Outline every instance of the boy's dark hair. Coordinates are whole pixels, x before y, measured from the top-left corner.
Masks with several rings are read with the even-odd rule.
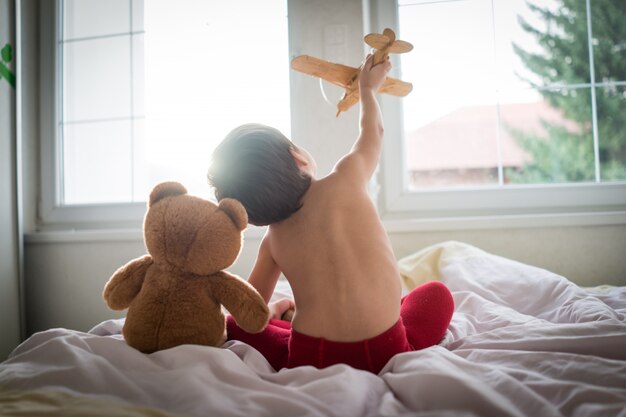
[[[214,150],[208,174],[209,184],[214,187],[216,199],[231,198],[239,200],[245,208],[251,224],[261,226],[271,224],[285,219],[301,208],[301,198],[310,186],[311,178],[307,175],[301,173],[290,152],[296,146],[275,128],[259,124],[247,124],[236,128],[228,134],[219,146]]]

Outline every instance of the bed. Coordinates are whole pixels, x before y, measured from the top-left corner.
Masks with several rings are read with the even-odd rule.
[[[448,332],[439,345],[395,356],[378,375],[339,365],[320,370],[307,366],[275,372],[256,350],[241,342],[231,341],[218,348],[186,345],[146,355],[127,346],[120,335],[123,319],[103,321],[87,333],[59,328],[36,333],[20,345],[0,367],[0,416],[13,416],[309,416],[626,416],[626,287],[581,288],[563,277],[542,269],[490,254],[460,242],[445,242],[422,250],[400,261],[405,286],[411,287],[430,279],[439,279],[450,287],[457,306]],[[275,296],[289,295],[289,287],[283,282],[277,289]]]

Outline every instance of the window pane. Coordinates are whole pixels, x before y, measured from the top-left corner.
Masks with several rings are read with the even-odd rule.
[[[63,204],[71,204],[144,201],[152,187],[159,181],[170,180],[180,181],[194,194],[210,196],[206,175],[211,151],[232,128],[247,122],[258,122],[272,125],[290,135],[288,34],[286,0],[259,1],[247,0],[228,2],[183,2],[174,7],[170,1],[151,1],[135,0],[112,1],[90,0],[65,0],[62,4],[64,28],[60,46],[63,68],[61,89],[63,104],[59,144],[63,152]],[[106,178],[111,189],[102,186],[90,187]],[[110,152],[94,152],[108,143]]]
[[[131,121],[112,121],[106,122],[68,124],[64,125],[63,174],[64,194],[66,204],[86,204],[130,201],[132,191],[131,172]]]
[[[525,0],[510,0],[505,2],[496,1],[493,7],[497,70],[497,81],[499,89],[519,89],[528,88],[532,85],[542,85],[542,80],[541,76],[528,69],[517,50],[538,54],[543,51],[532,34],[524,30],[520,23],[521,19],[535,27],[541,27],[545,30],[545,24],[542,19],[536,16],[529,7]],[[553,4],[559,0],[552,0]]]
[[[535,100],[525,100],[523,95],[513,93],[503,96],[500,109],[502,135],[513,139],[503,142],[504,154],[512,153],[514,148],[507,147],[516,147],[522,151],[524,156],[522,166],[505,166],[505,182],[520,184],[582,182],[595,180],[595,165],[592,126],[590,88],[568,89],[546,90],[535,96]]]
[[[144,55],[144,34],[132,35],[132,38],[132,102],[132,109],[134,117],[141,117],[145,116],[144,97],[145,99],[145,78]]]
[[[626,86],[615,86],[598,89],[596,97],[598,113],[598,129],[601,169],[601,179],[605,181],[626,180]]]
[[[64,30],[64,37],[66,40],[78,38],[93,37],[130,32],[130,0],[66,0],[63,2]]]
[[[133,122],[132,135],[133,133],[132,148],[132,174],[133,192],[131,201],[142,201],[146,200],[145,190],[150,188],[149,178],[146,174],[149,170],[149,166],[146,158],[145,157],[148,151],[145,133],[145,119],[135,119]]]
[[[96,120],[131,116],[131,99],[130,88],[131,84],[130,47],[129,37],[124,36],[76,41],[64,43],[64,101],[65,106],[64,121],[73,121]]]
[[[59,148],[62,149],[61,176],[62,181],[61,200],[64,205],[102,203],[131,201],[135,182],[133,172],[133,139],[142,134],[142,130],[135,128],[136,116],[143,116],[143,57],[142,32],[131,33],[131,26],[141,24],[141,19],[132,18],[137,13],[142,14],[142,2],[135,0],[115,0],[104,2],[100,0],[60,0],[63,26],[59,45],[62,70],[60,81],[62,105],[60,124]]]
[[[438,119],[405,134],[406,148],[406,158],[405,165],[408,169],[409,181],[412,187],[433,187],[455,185],[483,185],[498,182],[497,124],[497,109],[494,103],[485,105],[470,105],[461,107]]]
[[[403,99],[404,113],[404,127],[407,153],[405,163],[408,173],[410,187],[422,187],[447,185],[488,184],[497,181],[498,158],[496,136],[497,124],[493,26],[491,0],[415,3],[399,7],[400,29],[399,37],[414,43],[414,50],[402,56],[402,78],[414,84],[413,93]]]
[[[591,8],[595,78],[597,82],[618,81],[626,81],[626,3],[622,0],[593,0],[591,3]]]
[[[590,83],[590,78],[586,2],[579,0],[494,0],[495,32],[499,89],[518,88],[531,85],[546,87],[554,85]]]
[[[136,31],[143,32],[144,30],[144,0],[132,0],[132,32],[138,32]]]
[[[446,186],[513,183],[523,184],[592,181],[596,180],[590,68],[586,2],[575,0],[481,0],[435,1],[407,0],[399,3],[400,37],[415,44],[415,51],[401,56],[404,79],[414,83],[414,92],[404,99],[405,163],[410,187]],[[600,50],[595,60],[616,74],[623,70],[624,60],[620,58],[623,28],[618,18],[615,29],[604,27],[599,32],[608,45],[603,48],[618,53],[608,60]],[[607,25],[611,19],[596,11],[598,25]],[[617,152],[615,147],[604,151],[601,144],[600,155],[609,158],[601,152]],[[594,34],[594,46],[602,43]]]
[[[445,100],[441,102],[431,102],[441,94],[450,97],[455,96],[461,100],[476,98],[485,88],[494,91],[494,52],[490,0],[431,3],[400,7],[400,38],[408,40],[415,46],[410,53],[402,55],[402,76],[414,84],[414,93],[403,99],[405,104],[405,116],[409,125],[419,125],[432,120],[455,109],[458,103]],[[447,24],[441,24],[443,18]]]

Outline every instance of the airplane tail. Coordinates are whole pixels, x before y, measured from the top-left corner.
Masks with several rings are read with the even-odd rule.
[[[336,117],[338,117],[341,113],[346,111],[359,101],[359,94],[358,90],[353,91],[349,94],[344,94],[344,95],[337,105],[337,110]]]
[[[365,36],[364,41],[370,46],[376,50],[374,54],[374,65],[377,65],[387,59],[389,53],[403,53],[411,51],[413,47],[410,43],[400,40],[396,40],[395,34],[392,29],[386,28],[382,34],[372,33]]]

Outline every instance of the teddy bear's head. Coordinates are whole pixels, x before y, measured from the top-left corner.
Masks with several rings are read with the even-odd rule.
[[[217,204],[211,201],[188,195],[186,189],[178,182],[165,182],[156,186],[150,194],[148,209],[144,221],[144,236],[147,249],[156,264],[162,267],[202,275],[209,275],[226,268],[233,264],[239,254],[242,244],[242,232],[247,224],[247,214],[241,203],[233,199],[223,199]]]

